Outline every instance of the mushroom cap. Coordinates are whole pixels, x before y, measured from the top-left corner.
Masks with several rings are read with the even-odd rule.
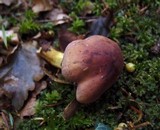
[[[64,56],[62,62],[62,74],[66,79],[70,81],[75,82],[78,84],[76,92],[76,99],[81,103],[89,103],[93,102],[99,98],[109,87],[113,85],[113,84],[117,79],[123,68],[123,56],[120,48],[118,44],[110,39],[103,36],[95,35],[87,38],[83,40],[76,40],[70,43],[67,47],[64,53]]]

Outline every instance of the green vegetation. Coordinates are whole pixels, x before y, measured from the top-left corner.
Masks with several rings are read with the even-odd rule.
[[[31,34],[29,33],[33,34],[39,31],[41,27],[36,21],[35,23],[35,19],[37,18],[36,14],[34,14],[31,10],[27,10],[29,11],[26,11],[24,15],[24,19],[22,20],[20,24],[20,28],[19,31],[21,35],[27,34]]]
[[[116,127],[121,122],[125,122],[129,121],[134,122],[138,121],[139,114],[131,108],[136,107],[139,111],[143,113],[141,120],[134,125],[149,121],[151,124],[142,128],[145,130],[149,130],[153,129],[156,130],[160,129],[159,115],[160,111],[160,72],[160,57],[151,54],[150,49],[156,42],[159,38],[160,34],[160,22],[156,11],[160,5],[159,0],[150,0],[140,1],[138,0],[134,1],[128,0],[125,2],[125,8],[120,6],[124,4],[124,0],[106,0],[110,8],[116,10],[114,14],[115,21],[116,21],[110,32],[109,37],[120,43],[123,52],[125,63],[132,63],[136,65],[136,69],[134,72],[130,73],[124,70],[116,84],[105,93],[97,102],[87,105],[82,105],[79,110],[73,118],[67,121],[63,121],[62,114],[64,107],[74,98],[74,86],[59,84],[54,82],[49,87],[49,88],[42,92],[39,97],[36,108],[36,114],[30,119],[25,119],[20,125],[18,129],[21,130],[71,130],[93,128],[97,122],[101,122],[107,124],[112,128]],[[71,16],[76,15],[71,24],[69,30],[77,34],[81,34],[85,32],[85,21],[78,17],[82,15],[81,13],[86,7],[85,2],[91,2],[89,1],[77,0],[69,2],[61,0],[61,5],[66,8]],[[20,31],[22,35],[33,31],[35,32],[40,30],[41,26],[34,21],[37,18],[30,12],[25,13],[25,19],[20,24]],[[103,8],[102,3],[100,3],[96,0],[92,3],[95,9],[91,10],[93,15],[99,16]],[[139,10],[145,7],[147,7],[146,10]],[[129,5],[126,5],[128,1]],[[71,9],[67,8],[71,6]],[[38,120],[39,117],[42,120]],[[48,25],[49,27],[53,27]]]
[[[77,34],[81,34],[87,31],[83,28],[85,28],[85,22],[77,17],[72,23],[71,27],[68,29],[72,32],[73,32]]]
[[[4,44],[6,48],[8,48],[8,44],[6,34],[4,26],[2,26],[2,31]]]

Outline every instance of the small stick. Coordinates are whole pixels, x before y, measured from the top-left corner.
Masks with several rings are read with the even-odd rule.
[[[76,99],[73,99],[65,108],[63,114],[64,121],[65,120],[67,120],[74,116],[74,115],[76,112],[80,104]]]
[[[143,112],[140,110],[139,110],[133,106],[130,106],[131,109],[135,111],[138,115],[138,119],[135,121],[133,122],[135,123],[139,122],[142,118],[143,116]]]
[[[151,125],[151,123],[147,121],[147,122],[142,123],[135,126],[134,126],[136,129],[144,127],[148,125]]]
[[[10,129],[10,126],[9,126],[7,117],[4,112],[1,112],[2,118],[7,129],[8,130]]]

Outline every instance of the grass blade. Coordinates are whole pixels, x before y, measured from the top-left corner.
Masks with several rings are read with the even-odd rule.
[[[2,37],[5,47],[8,48],[8,46],[6,34],[4,26],[2,26]]]

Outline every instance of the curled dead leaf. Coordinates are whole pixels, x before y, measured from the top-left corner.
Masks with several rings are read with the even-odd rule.
[[[20,112],[20,116],[22,117],[27,116],[31,116],[35,114],[36,99],[37,95],[39,95],[41,91],[47,87],[47,83],[44,81],[40,83],[38,83],[37,82],[36,87],[34,91],[33,91],[31,96],[27,102],[24,107]]]
[[[0,0],[0,4],[3,4],[7,6],[9,6],[16,0]]]
[[[6,66],[5,65],[5,69],[3,68],[0,69],[1,80],[3,84],[2,87],[3,89],[12,95],[12,104],[16,110],[18,110],[22,107],[25,100],[27,99],[28,95],[28,91],[30,91],[34,90],[35,86],[35,80],[37,81],[41,79],[43,76],[43,72],[41,69],[40,65],[40,61],[36,53],[36,46],[32,43],[28,43],[30,44],[24,43],[21,48],[18,49],[15,56],[14,57],[13,62]],[[6,70],[6,72],[3,71]]]
[[[33,12],[37,13],[51,10],[53,7],[50,2],[50,0],[33,0],[33,7],[32,8]]]
[[[59,44],[62,51],[64,51],[67,46],[70,42],[75,41],[73,40],[83,39],[83,36],[79,36],[71,32],[66,29],[60,29],[58,33]]]
[[[10,98],[11,100],[11,95],[2,88],[0,88],[0,110],[6,109],[11,107],[11,105]]]
[[[55,24],[53,25],[58,25],[71,21],[71,18],[67,15],[65,13],[64,14],[62,9],[61,9],[56,8],[46,14],[46,18],[50,20]]]
[[[54,49],[51,45],[47,51],[42,50],[38,50],[40,51],[38,52],[40,56],[50,63],[52,65],[56,67],[61,68],[60,64],[61,66],[61,62],[63,57],[63,53]]]

